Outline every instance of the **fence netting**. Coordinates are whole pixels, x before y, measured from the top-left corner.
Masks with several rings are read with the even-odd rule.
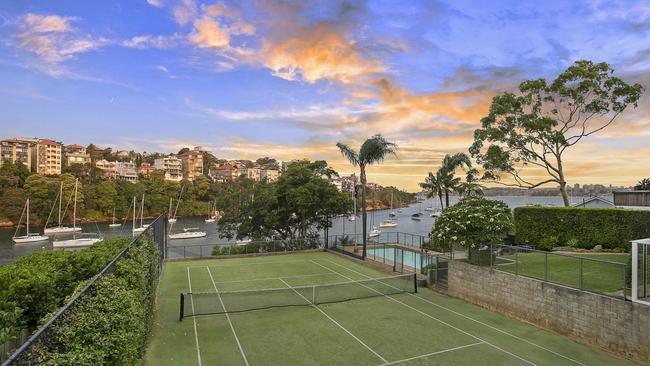
[[[417,282],[414,274],[403,275],[339,283],[292,287],[220,292],[182,293],[180,297],[180,319],[191,316],[245,312],[272,308],[298,306],[306,306],[341,302],[359,299],[417,292]]]

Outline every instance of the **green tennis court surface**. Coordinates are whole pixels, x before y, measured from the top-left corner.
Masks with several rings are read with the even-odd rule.
[[[174,262],[166,262],[160,286],[155,323],[144,365],[477,365],[625,365],[632,364],[558,335],[422,288],[415,294],[409,278],[391,277],[335,254],[319,252],[262,257]],[[185,295],[185,317],[180,321],[180,294],[190,292],[197,295]]]

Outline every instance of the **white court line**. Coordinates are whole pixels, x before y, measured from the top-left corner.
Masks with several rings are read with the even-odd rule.
[[[403,359],[395,361],[380,365],[378,366],[384,366],[397,364],[414,360],[428,357],[457,350],[458,350],[471,347],[478,345],[485,344],[484,342],[478,342],[470,344],[456,347],[443,350],[422,355]]]
[[[249,366],[249,363],[245,354],[242,347],[233,325],[221,296],[215,283],[209,267],[210,266],[206,266],[214,288],[220,302],[225,313],[224,313],[232,331],[239,349],[246,366]]]
[[[202,364],[200,352],[199,342],[198,335],[197,326],[195,317],[191,317],[193,318],[193,323],[197,353],[197,357],[199,366],[203,365]],[[191,280],[190,273],[190,269],[188,266],[187,268],[188,284],[189,288],[192,312],[193,314],[195,313],[194,308],[194,304],[192,294]]]
[[[290,276],[274,277],[260,278],[240,280],[222,281],[216,281],[215,283],[219,284],[236,283],[245,282],[249,282],[271,280],[277,280],[286,279],[301,278],[321,276],[328,275],[332,275],[332,273],[330,272],[325,272],[321,273],[306,275],[298,275]]]
[[[531,341],[508,332],[461,313],[454,310],[438,304],[422,297],[411,294],[408,294],[411,296],[442,309],[446,310],[464,318],[482,325],[487,327],[502,334],[507,335],[511,337],[531,345],[540,349],[548,352],[572,362],[582,366],[586,366],[586,364],[576,360],[552,350],[542,346]],[[372,277],[347,267],[334,262],[328,259],[324,259],[331,263],[356,273],[364,276],[368,278],[372,278]]]
[[[385,365],[389,362],[383,357],[371,348],[356,336],[344,327],[312,302],[307,299],[294,288],[285,281],[280,279],[287,287],[291,289],[313,307],[330,320],[336,325],[356,340],[362,345],[383,361]]]
[[[218,264],[212,265],[208,265],[211,267],[238,267],[256,265],[277,264],[300,263],[305,263],[310,261],[308,260],[296,260],[292,261],[277,261],[259,262],[255,262],[236,264],[224,264],[220,265]],[[200,265],[202,266],[188,266],[191,268],[203,268],[204,266]],[[215,260],[219,260],[217,259],[212,259]],[[231,260],[233,259],[228,259]]]
[[[536,364],[521,357],[515,354],[505,350],[499,347],[457,327],[433,316],[424,312],[405,303],[391,296],[386,295],[377,290],[363,284],[364,283],[358,283],[361,285],[384,296],[389,299],[436,321],[471,337],[492,347],[516,358],[524,362],[533,366],[536,366]],[[349,280],[353,280],[351,278],[333,270],[313,260],[312,262],[341,276]],[[341,265],[341,267],[351,271],[357,272],[346,267]],[[358,273],[372,279],[372,277],[366,275],[359,272]],[[326,260],[334,264],[337,264],[329,260]]]

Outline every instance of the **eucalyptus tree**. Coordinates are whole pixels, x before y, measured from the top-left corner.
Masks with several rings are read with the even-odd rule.
[[[364,260],[366,256],[367,238],[367,218],[366,195],[366,186],[367,182],[366,173],[366,167],[370,165],[381,163],[387,156],[391,155],[396,156],[397,144],[388,141],[379,134],[377,134],[368,139],[363,143],[358,151],[353,150],[350,146],[339,142],[335,145],[340,149],[342,155],[355,167],[359,167],[362,192],[362,198],[361,202],[362,210],[362,224],[363,246],[362,257]]]
[[[584,139],[607,128],[630,106],[636,107],[644,88],[638,84],[628,84],[620,78],[613,76],[613,69],[606,63],[596,63],[578,60],[549,83],[545,78],[524,81],[519,86],[519,95],[509,92],[494,97],[487,116],[481,119],[482,127],[474,131],[474,140],[469,152],[484,169],[483,179],[507,185],[532,189],[547,184],[558,184],[565,206],[569,206],[564,153]],[[524,175],[525,167],[537,167],[547,177],[540,179]],[[509,183],[501,180],[503,175],[510,178]]]

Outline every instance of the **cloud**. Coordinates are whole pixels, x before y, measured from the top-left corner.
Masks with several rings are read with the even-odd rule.
[[[176,21],[179,25],[184,26],[196,19],[198,17],[199,11],[198,7],[193,0],[181,0],[173,9],[173,14]]]
[[[72,74],[61,64],[65,61],[73,59],[79,54],[90,52],[110,43],[106,38],[94,38],[88,35],[83,35],[71,25],[78,18],[53,15],[45,15],[29,13],[19,18],[18,22],[17,47],[36,57],[30,61],[32,67],[54,77],[62,77]]]
[[[162,7],[164,5],[163,0],[146,0],[148,4],[149,4],[155,7]]]
[[[135,36],[129,39],[122,41],[121,45],[128,48],[143,49],[155,48],[156,49],[163,49],[163,50],[175,48],[180,42],[182,38],[179,34],[175,34],[171,36],[161,36],[145,35]]]

